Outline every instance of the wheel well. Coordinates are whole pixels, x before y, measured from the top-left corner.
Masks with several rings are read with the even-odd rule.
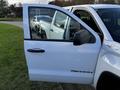
[[[97,90],[120,90],[120,84],[119,86],[120,82],[120,77],[119,77],[116,75],[112,73],[108,72],[103,72],[100,77],[97,84]]]

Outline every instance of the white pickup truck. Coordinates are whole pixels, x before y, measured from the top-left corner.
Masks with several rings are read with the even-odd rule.
[[[30,80],[37,81],[60,82],[69,83],[88,84],[93,86],[98,90],[120,90],[120,6],[118,5],[84,5],[65,7],[65,9],[57,6],[51,5],[34,5],[24,4],[23,7],[24,34],[24,46],[27,63],[29,75]],[[41,33],[39,35],[30,28],[30,23],[32,19],[32,18],[37,15],[41,15],[50,16],[52,19],[49,26],[44,24],[42,24],[48,28],[43,28]]]

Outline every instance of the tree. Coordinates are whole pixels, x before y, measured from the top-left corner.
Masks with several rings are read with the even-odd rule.
[[[120,0],[95,0],[96,3],[101,3],[114,4],[120,4]]]
[[[94,0],[72,0],[77,4],[90,4],[94,3]]]
[[[94,3],[94,0],[60,0],[62,1],[58,0],[56,0],[51,2],[48,4],[52,4],[60,6],[67,6],[74,5],[87,4]]]
[[[22,13],[23,9],[22,7],[16,7],[16,13],[15,11],[16,17],[20,17],[21,18],[22,17]]]
[[[15,5],[17,4],[11,4],[9,7],[9,17],[22,17],[22,4],[20,2],[19,4]]]
[[[8,5],[7,1],[3,0],[0,0],[0,18],[5,17],[7,14],[8,9]]]
[[[16,4],[11,4],[9,7],[9,8],[11,12],[15,12],[15,8],[16,10],[15,5]]]

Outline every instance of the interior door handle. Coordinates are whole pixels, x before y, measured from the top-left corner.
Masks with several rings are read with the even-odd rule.
[[[53,29],[50,29],[51,32],[54,32]]]
[[[30,49],[26,50],[29,52],[36,53],[44,53],[45,51],[45,50],[37,48],[33,48],[35,49]]]

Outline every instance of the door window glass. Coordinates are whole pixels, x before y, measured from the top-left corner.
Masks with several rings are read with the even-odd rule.
[[[76,10],[75,9],[74,14],[82,20],[89,26],[94,30],[96,31],[100,31],[99,30],[96,24],[91,16],[88,12],[81,10]]]
[[[62,29],[66,28],[65,27],[65,24],[67,17],[68,16],[63,13],[58,11],[57,11],[54,23],[54,25]]]
[[[74,14],[78,17],[90,27],[96,32],[97,32],[101,39],[102,41],[103,39],[103,35],[101,31],[99,29],[96,23],[91,15],[91,13],[90,15],[87,11],[81,10],[76,10],[75,9]]]
[[[66,39],[73,41],[75,37],[75,36],[76,33],[80,33],[81,37],[80,35],[81,39],[80,37],[82,43],[84,44],[85,43],[94,43],[95,42],[95,38],[85,27],[80,24],[75,20],[71,18],[69,18],[70,23],[69,23],[68,27],[68,31],[66,37],[67,35]]]
[[[34,39],[45,39],[50,38],[46,36],[50,34],[49,33],[52,21],[54,16],[55,10],[46,8],[30,8],[29,11],[29,18],[30,24],[31,38]]]
[[[54,10],[56,9],[40,8],[30,8],[29,12],[29,16],[30,26],[31,39],[38,40],[50,40],[50,41],[54,40],[59,41],[57,40],[62,41],[68,41],[72,42],[74,39],[75,34],[79,32],[81,32],[82,37],[80,38],[82,39],[84,43],[88,43],[95,42],[95,37],[83,26],[78,22],[66,14],[60,11]],[[86,31],[85,32],[85,33],[82,32]]]

